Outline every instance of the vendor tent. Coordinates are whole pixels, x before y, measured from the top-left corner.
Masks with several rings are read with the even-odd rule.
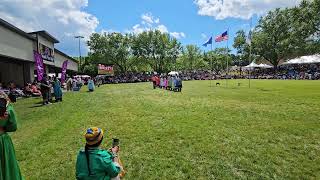
[[[246,69],[263,68],[262,69],[274,68],[273,67],[273,66],[261,63],[262,64],[257,64],[254,62],[252,62],[252,63],[244,67]]]
[[[259,68],[259,65],[254,62],[252,62],[252,63],[246,66],[245,67],[245,68],[250,69],[255,68]]]
[[[297,64],[305,64],[320,63],[320,54],[314,54],[316,55],[304,56],[303,56],[289,60],[286,62],[281,65]]]
[[[174,75],[172,76],[179,75],[179,73],[175,71],[172,71],[167,74],[169,75]]]
[[[273,68],[273,66],[265,64],[260,64],[258,65],[259,67],[260,68],[266,69]]]

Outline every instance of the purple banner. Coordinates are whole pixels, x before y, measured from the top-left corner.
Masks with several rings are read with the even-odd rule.
[[[66,74],[68,62],[68,60],[65,60],[63,63],[62,67],[61,80],[61,84],[63,84],[64,83],[66,78]]]
[[[38,81],[41,81],[43,77],[44,73],[44,68],[42,56],[36,51],[34,51],[35,66],[37,71],[37,77]]]

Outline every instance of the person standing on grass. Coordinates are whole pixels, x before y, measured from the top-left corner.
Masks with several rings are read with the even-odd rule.
[[[73,81],[72,83],[72,79],[73,78],[69,77],[66,84],[67,84],[67,91],[72,91],[72,85]]]
[[[162,89],[164,86],[164,80],[163,76],[161,76],[160,81],[160,88]]]
[[[5,93],[0,93],[0,152],[1,156],[0,161],[0,179],[3,180],[22,180],[23,178],[21,174],[19,166],[16,158],[15,153],[14,147],[11,139],[8,133],[6,132],[13,132],[17,130],[17,124],[16,115],[8,97]]]
[[[54,90],[55,102],[62,101],[62,95],[61,84],[57,77],[55,77],[54,80],[53,88]]]
[[[171,91],[174,91],[175,89],[175,77],[173,75],[171,78]]]
[[[95,127],[91,127],[93,128],[88,128],[85,134],[86,144],[84,149],[80,150],[77,157],[76,168],[76,180],[108,180],[114,178],[119,179],[119,175],[123,169],[122,168],[121,164],[118,159],[117,154],[119,151],[119,146],[114,146],[116,147],[111,148],[111,151],[104,150],[100,148],[100,146],[104,138],[102,129]]]
[[[49,104],[49,93],[51,93],[50,91],[51,87],[46,74],[44,74],[43,77],[42,81],[41,79],[41,84],[40,86],[41,92],[43,99],[43,105],[45,105]]]
[[[54,90],[53,85],[54,87],[54,82],[53,77],[49,76],[48,76],[50,87],[49,98],[49,102],[52,103],[53,103]]]
[[[177,91],[180,92],[182,91],[182,80],[178,75],[176,79],[177,83]]]
[[[153,89],[156,89],[156,76],[154,75],[151,79],[151,80],[153,84]]]
[[[95,88],[95,86],[94,82],[91,78],[91,76],[88,80],[88,90],[91,92],[93,92]]]
[[[170,75],[168,77],[168,88],[166,89],[171,90],[172,84],[172,79]]]
[[[160,87],[160,77],[158,76],[156,76],[156,86],[159,87]]]
[[[167,77],[165,75],[164,80],[164,89],[167,89],[168,83]]]

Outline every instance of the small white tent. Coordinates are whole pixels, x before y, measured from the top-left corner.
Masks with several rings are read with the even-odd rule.
[[[259,64],[258,66],[261,68],[266,69],[273,68],[273,66],[265,64]]]
[[[244,67],[247,69],[250,69],[257,68],[260,66],[254,62],[252,62],[252,63]]]
[[[172,71],[167,74],[169,75],[173,75],[171,76],[179,75],[179,73],[175,71]]]
[[[305,64],[320,63],[320,54],[314,54],[316,55],[304,56],[303,56],[289,60],[286,62],[281,65],[299,64]]]

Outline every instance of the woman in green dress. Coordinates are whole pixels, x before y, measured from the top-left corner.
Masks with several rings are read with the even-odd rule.
[[[10,102],[6,94],[2,93],[0,93],[0,152],[1,156],[0,161],[0,180],[19,180],[23,179],[21,175],[20,169],[16,158],[15,153],[14,147],[11,139],[7,132],[13,132],[17,130],[16,116],[13,107],[9,102]]]

